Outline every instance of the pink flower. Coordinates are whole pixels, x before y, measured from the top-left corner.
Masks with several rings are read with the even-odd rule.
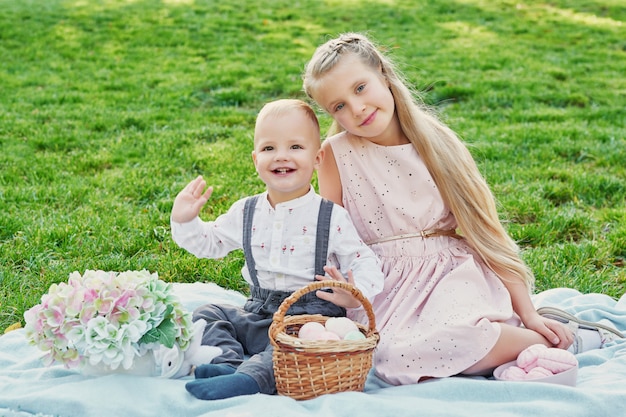
[[[43,313],[46,319],[46,324],[51,327],[57,327],[61,326],[64,320],[65,316],[64,306],[55,305],[51,307]]]

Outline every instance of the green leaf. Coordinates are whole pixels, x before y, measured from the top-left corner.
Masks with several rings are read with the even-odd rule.
[[[169,348],[173,347],[175,341],[176,329],[176,325],[172,318],[172,313],[174,308],[171,304],[167,304],[164,316],[164,318],[159,325],[151,329],[143,335],[139,342],[142,343],[159,343],[164,345]]]
[[[157,329],[160,333],[159,334],[159,342],[165,346],[169,348],[173,348],[175,341],[176,329],[176,325],[171,319],[167,319],[162,322]]]
[[[140,344],[158,343],[159,341],[159,336],[160,332],[158,328],[153,328],[144,334],[139,341]]]
[[[164,319],[158,327],[152,329],[144,334],[140,340],[140,343],[159,343],[169,348],[172,348],[175,342],[176,336],[176,324],[170,319]]]

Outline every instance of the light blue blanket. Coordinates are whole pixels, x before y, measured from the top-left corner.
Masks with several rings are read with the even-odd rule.
[[[580,365],[576,387],[540,383],[495,381],[490,379],[457,377],[433,380],[410,386],[390,387],[371,374],[368,379],[365,391],[325,395],[312,400],[298,401],[279,396],[254,395],[216,401],[203,401],[193,398],[184,388],[185,379],[177,380],[119,375],[89,377],[60,366],[44,367],[40,361],[41,352],[26,343],[22,329],[0,336],[0,416],[76,416],[85,417],[154,416],[287,417],[310,416],[338,417],[423,416],[487,417],[526,416],[553,416],[580,417],[626,416],[626,339],[613,342],[603,349],[577,355]],[[603,320],[626,332],[626,294],[618,301],[604,295],[579,293],[569,289],[555,289],[536,295],[536,306],[556,305],[587,320]],[[176,284],[175,288],[188,309],[207,302],[243,303],[245,297],[235,292],[224,290],[212,284]]]

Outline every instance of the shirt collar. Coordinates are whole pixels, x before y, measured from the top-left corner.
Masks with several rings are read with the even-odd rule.
[[[277,204],[275,208],[276,210],[283,209],[293,209],[308,205],[314,202],[316,195],[314,188],[311,185],[309,191],[304,195],[295,199],[285,202]],[[264,205],[271,207],[267,194],[266,190],[262,195],[262,200]]]

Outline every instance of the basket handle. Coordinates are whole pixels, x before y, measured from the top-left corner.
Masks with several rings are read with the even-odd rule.
[[[372,306],[368,299],[364,296],[360,290],[351,284],[344,282],[329,280],[324,280],[322,281],[317,281],[307,285],[297,290],[283,301],[276,312],[274,314],[273,319],[274,323],[279,324],[282,328],[286,313],[293,304],[302,296],[310,292],[325,288],[334,287],[343,289],[349,291],[362,305],[366,311],[368,319],[368,330],[370,333],[375,331],[376,325]]]

